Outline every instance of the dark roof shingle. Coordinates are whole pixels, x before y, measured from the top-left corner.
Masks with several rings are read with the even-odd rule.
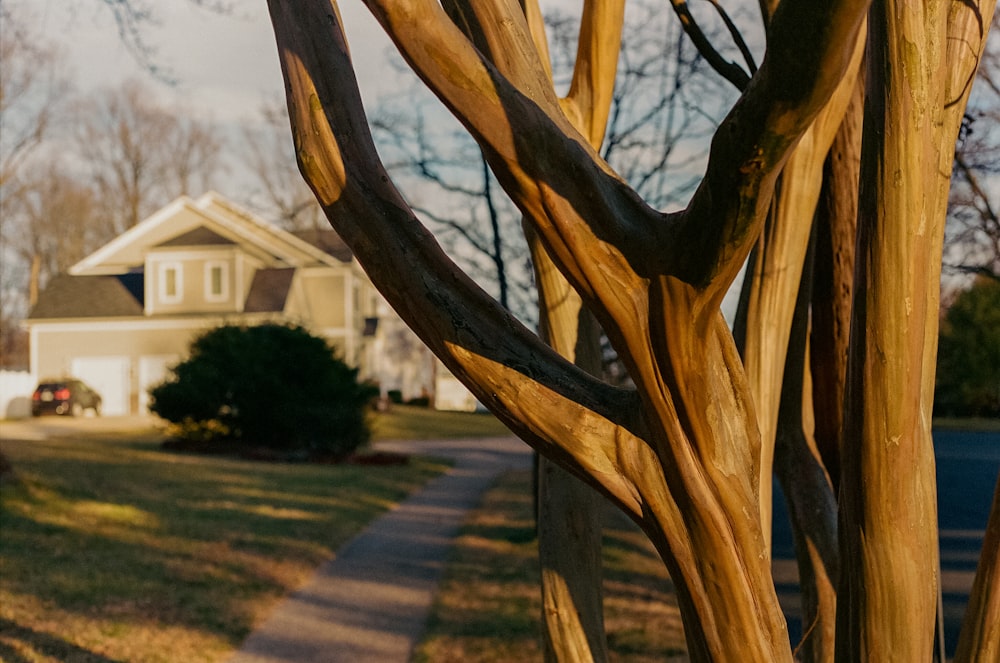
[[[120,275],[102,276],[73,276],[64,274],[54,277],[39,297],[38,301],[29,314],[28,319],[116,317],[143,316],[143,275],[138,273]]]
[[[254,274],[244,307],[244,312],[250,313],[269,312],[283,312],[294,275],[296,271],[294,268],[276,268],[274,269],[260,269]]]
[[[352,252],[337,232],[331,229],[313,229],[311,230],[305,230],[293,231],[292,234],[298,238],[322,250],[328,254],[343,262],[350,262],[353,256]]]
[[[204,226],[200,226],[187,232],[181,234],[158,244],[157,247],[199,246],[220,245],[231,245],[235,243]]]

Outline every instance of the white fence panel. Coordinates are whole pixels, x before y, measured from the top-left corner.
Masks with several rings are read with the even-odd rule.
[[[37,377],[26,371],[16,371],[0,370],[0,418],[23,418],[31,415],[31,396],[34,389],[37,385]]]

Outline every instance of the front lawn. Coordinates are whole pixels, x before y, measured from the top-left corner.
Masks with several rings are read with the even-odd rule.
[[[320,563],[373,518],[445,468],[442,464],[416,458],[407,466],[317,466],[301,464],[264,464],[223,458],[162,452],[156,435],[67,437],[27,442],[3,441],[2,450],[13,463],[17,479],[0,485],[0,660],[56,662],[222,661],[277,601],[302,583]]]
[[[484,412],[458,412],[438,411],[423,407],[393,404],[388,411],[377,413],[371,419],[373,438],[377,440],[409,440],[448,438],[502,436],[511,435],[510,431],[492,415]]]

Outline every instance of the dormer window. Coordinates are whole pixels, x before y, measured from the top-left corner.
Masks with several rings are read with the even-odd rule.
[[[171,263],[161,263],[159,267],[159,293],[159,299],[162,303],[169,304],[179,303],[182,299],[183,285],[183,275],[180,263],[169,262]]]
[[[204,293],[206,302],[219,302],[226,301],[229,297],[228,263],[221,261],[210,261],[205,264],[205,291]]]

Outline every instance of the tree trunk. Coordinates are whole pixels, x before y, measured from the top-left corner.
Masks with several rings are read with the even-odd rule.
[[[836,611],[836,588],[838,579],[837,520],[837,504],[831,481],[815,443],[811,413],[813,404],[807,360],[809,349],[809,308],[815,248],[812,240],[803,268],[802,281],[796,299],[782,384],[775,450],[775,473],[781,484],[788,506],[796,553],[802,604],[803,637],[796,649],[799,659],[805,663],[833,663],[835,651]]]
[[[40,291],[41,268],[42,258],[40,254],[36,252],[32,254],[30,262],[29,287],[28,300],[29,309],[34,306],[37,302]]]
[[[974,583],[953,663],[994,663],[1000,659],[1000,477],[998,477],[989,519]]]
[[[974,68],[942,67],[944,61],[967,62],[959,51],[980,52],[984,28],[977,7],[925,4],[902,0],[876,0],[871,9],[859,204],[858,237],[840,491],[841,582],[838,600],[837,656],[840,661],[932,660],[939,580],[935,469],[931,427],[943,223],[953,150],[968,86]]]
[[[539,457],[539,520],[538,536],[543,608],[543,652],[546,661],[603,663],[608,660],[603,614],[602,567],[602,528],[599,516],[603,500],[592,488],[544,457]]]
[[[601,497],[589,486],[541,455],[537,467],[538,540],[543,610],[543,650],[546,661],[570,663],[603,662],[608,660],[603,611]],[[552,263],[534,234],[528,231],[539,294],[541,333],[546,342],[561,355],[592,375],[599,375],[602,369],[599,328],[576,294]]]
[[[859,75],[852,98],[824,166],[824,181],[816,217],[816,246],[812,285],[810,347],[809,356],[813,387],[813,404],[816,444],[836,494],[840,477],[840,445],[851,314],[858,200],[858,173],[860,165],[861,131],[864,97],[864,75]]]
[[[748,270],[749,292],[743,354],[748,377],[753,393],[761,432],[760,505],[765,541],[770,549],[771,527],[773,454],[790,329],[813,219],[822,184],[824,162],[854,91],[857,74],[862,58],[864,40],[859,37],[850,66],[833,95],[795,149],[782,171],[781,184],[775,199],[775,210],[759,240],[752,271]]]
[[[546,661],[567,663],[606,662],[608,658],[603,609],[601,498],[593,489],[548,459],[540,457],[538,467],[538,534],[543,606],[543,649]],[[624,13],[624,0],[585,1],[570,92],[559,102],[574,126],[597,151],[604,140],[613,93]],[[599,324],[583,304],[582,299],[560,272],[528,222],[524,229],[532,252],[539,295],[541,332],[547,343],[560,354],[591,375],[600,377],[603,369]],[[525,2],[525,18],[532,40],[551,77],[547,42],[536,2]]]

